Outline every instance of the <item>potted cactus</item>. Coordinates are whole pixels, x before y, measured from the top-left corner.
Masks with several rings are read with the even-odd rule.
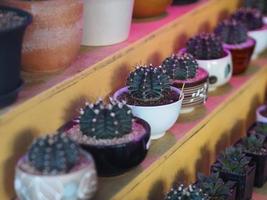
[[[208,195],[203,192],[202,189],[199,188],[194,185],[190,185],[187,187],[186,187],[182,184],[179,185],[172,188],[171,189],[168,193],[165,198],[165,200],[209,200],[209,199]]]
[[[257,122],[255,123],[249,128],[248,132],[248,136],[253,135],[259,135],[265,139],[265,144],[267,149],[267,123],[259,122]]]
[[[226,182],[226,183],[220,178],[218,172],[217,174],[215,173],[209,176],[206,176],[200,173],[197,176],[197,181],[195,185],[208,195],[210,200],[235,200],[236,194],[236,190],[235,183],[231,181]]]
[[[150,129],[148,123],[141,119],[134,117],[133,116],[130,108],[124,104],[110,98],[110,104],[105,104],[101,99],[94,104],[86,103],[85,107],[81,109],[79,117],[60,129],[63,130],[75,141],[80,144],[83,149],[93,154],[99,176],[113,176],[121,174],[136,166],[142,162],[146,155],[149,147]]]
[[[223,181],[227,182],[228,181],[235,181],[237,184],[237,194],[236,199],[239,200],[250,200],[252,196],[254,182],[255,176],[255,166],[254,162],[251,162],[251,158],[246,156],[244,152],[239,148],[232,147],[228,147],[224,152],[220,153],[217,160],[211,169],[213,174],[214,173],[219,173],[219,177],[223,179]]]
[[[251,57],[253,53],[255,47],[256,41],[252,38],[248,37],[247,33],[247,29],[245,25],[235,20],[231,19],[230,20],[226,20],[222,22],[217,26],[215,30],[215,34],[220,37],[223,43],[224,48],[228,49],[231,53],[232,54],[233,66],[233,74],[236,75],[240,74],[244,72],[245,72],[249,65]]]
[[[173,5],[185,5],[194,3],[198,1],[199,0],[173,0]]]
[[[32,16],[28,13],[18,9],[9,8],[9,7],[0,6],[0,42],[1,46],[0,51],[0,108],[8,105],[12,103],[16,100],[17,95],[22,85],[22,80],[20,75],[21,63],[21,55],[22,41],[23,37],[26,27],[30,24],[32,20]]]
[[[127,86],[120,89],[114,94],[114,98],[121,102],[125,101],[132,110],[134,115],[143,119],[149,123],[151,128],[151,139],[157,139],[164,136],[166,131],[173,126],[177,119],[180,111],[183,98],[183,93],[177,88],[171,86],[170,79],[165,70],[161,66],[157,67],[151,66],[138,66],[128,77]]]
[[[190,54],[186,53],[183,53],[179,55],[173,55],[167,58],[163,61],[162,66],[170,77],[173,86],[178,88],[182,90],[184,94],[184,99],[182,105],[181,113],[185,113],[193,111],[196,106],[203,105],[206,101],[208,97],[208,79],[209,75],[206,70],[198,66],[198,64],[194,57]]]
[[[33,22],[26,31],[23,43],[22,54],[22,70],[33,73],[48,73],[58,71],[69,66],[75,59],[80,49],[80,45],[82,37],[83,15],[83,0],[1,0],[0,5],[6,5],[22,9],[32,14],[33,16]]]
[[[239,147],[243,150],[248,157],[251,157],[253,162],[255,162],[256,166],[256,170],[255,177],[254,185],[257,187],[262,187],[266,181],[267,179],[267,151],[264,146],[265,138],[265,137],[258,135],[252,135],[250,136],[245,138],[240,141],[237,145]]]
[[[140,18],[155,17],[160,15],[164,13],[169,5],[171,5],[172,1],[173,0],[145,0],[147,1],[141,0],[135,0],[134,4],[133,17],[136,18]]]
[[[263,16],[261,12],[259,10],[250,8],[241,8],[235,12],[231,17],[241,23],[242,23],[247,27],[249,36],[256,40],[256,45],[255,50],[253,56],[253,58],[255,58],[267,48],[267,36],[266,38],[267,32],[267,25],[264,24],[263,20]]]
[[[199,65],[209,72],[209,90],[212,91],[216,89],[216,88],[225,84],[231,79],[232,75],[232,67],[233,69],[232,63],[231,54],[229,50],[223,48],[223,46],[219,37],[212,33],[202,33],[198,35],[189,39],[187,42],[186,48],[181,50],[181,52],[186,52],[192,54],[196,59]]]
[[[267,123],[267,106],[266,104],[262,104],[264,105],[259,106],[256,111],[256,118],[257,122]]]
[[[129,35],[131,25],[134,1],[135,0],[84,0],[84,32],[82,42],[83,45],[90,46],[102,46],[116,44],[126,40]]]
[[[267,15],[267,1],[265,0],[244,0],[243,6],[245,7],[258,9],[259,10],[265,15]]]
[[[38,138],[34,141],[26,155],[23,156],[18,162],[16,168],[15,182],[14,184],[17,195],[20,200],[29,199],[36,200],[51,199],[60,199],[65,200],[69,199],[73,200],[90,199],[96,190],[97,180],[94,162],[90,154],[84,151],[74,142],[63,133],[59,133]]]

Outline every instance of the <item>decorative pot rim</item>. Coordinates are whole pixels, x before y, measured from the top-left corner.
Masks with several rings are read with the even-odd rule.
[[[261,117],[266,119],[267,121],[267,117],[266,117],[261,114],[261,110],[262,111],[267,108],[267,105],[263,104],[264,105],[259,106],[256,110],[257,115],[261,116]],[[263,123],[263,122],[262,121],[262,123]]]
[[[179,89],[175,87],[171,86],[171,90],[176,92],[176,93],[180,95],[179,99],[176,101],[175,102],[162,105],[150,106],[145,106],[133,105],[127,104],[127,101],[126,104],[130,107],[136,107],[145,109],[158,108],[166,107],[182,102],[184,98],[184,93]],[[118,97],[124,92],[128,92],[128,86],[124,86],[126,87],[123,87],[119,89],[113,94],[113,98],[117,100],[118,100]]]
[[[56,174],[41,174],[31,173],[21,168],[20,165],[27,160],[27,156],[26,154],[21,157],[18,161],[16,167],[16,171],[20,171],[22,173],[29,175],[29,176],[38,177],[46,178],[50,179],[54,178],[58,178],[75,175],[75,174],[80,172],[80,171],[84,170],[88,167],[91,166],[95,166],[93,158],[89,153],[82,149],[81,148],[81,153],[84,157],[88,163],[84,163],[80,165],[78,169],[74,169],[69,171],[68,173]],[[73,169],[75,167],[74,165]]]
[[[24,22],[17,26],[13,27],[12,28],[1,31],[0,30],[0,35],[14,31],[21,28],[25,27],[31,23],[32,23],[33,19],[33,17],[30,13],[25,11],[21,9],[15,8],[13,7],[0,5],[0,10],[11,11],[17,12],[15,13],[18,14],[18,15],[26,18]]]
[[[249,36],[245,42],[238,44],[231,44],[223,43],[223,47],[227,49],[231,52],[231,50],[241,50],[248,49],[254,47],[255,47],[256,43],[257,43],[255,39]],[[251,45],[248,45],[246,46],[244,45],[248,43],[249,44],[250,41],[251,43]]]

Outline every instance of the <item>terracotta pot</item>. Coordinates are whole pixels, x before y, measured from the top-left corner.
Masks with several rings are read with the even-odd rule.
[[[167,7],[172,3],[172,0],[135,0],[133,15],[136,18],[141,18],[152,17],[157,16],[165,12]]]
[[[82,35],[82,28],[83,24],[82,20],[83,6],[83,0],[60,0],[38,1],[5,0],[2,0],[0,4],[20,8],[27,11],[33,15],[33,22],[26,31],[23,44],[22,61],[22,70],[30,72],[53,72],[68,67],[76,57],[79,51]]]

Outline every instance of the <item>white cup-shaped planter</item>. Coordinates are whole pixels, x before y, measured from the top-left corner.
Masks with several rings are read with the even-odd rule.
[[[264,24],[267,24],[267,16],[264,16],[263,19]]]
[[[19,161],[16,167],[15,182],[14,184],[17,196],[19,200],[84,200],[91,199],[96,191],[97,185],[97,179],[95,167],[94,162],[91,156],[87,152],[82,152],[85,162],[69,173],[60,175],[45,175],[30,173],[24,170],[22,166],[27,160],[26,156],[22,157]]]
[[[267,47],[267,23],[265,26],[260,29],[251,31],[248,32],[248,35],[252,38],[256,40],[256,44],[254,52],[252,56],[252,59],[254,59],[258,57],[260,53],[262,53]]]
[[[115,44],[123,41],[128,38],[131,24],[134,0],[84,0],[84,31],[83,36],[82,45],[93,46],[101,46]]]
[[[198,64],[203,68],[208,71],[209,75],[209,91],[212,91],[216,89],[216,88],[225,84],[228,83],[232,76],[233,71],[233,67],[232,58],[230,51],[224,49],[225,54],[224,57],[216,59],[208,60],[197,60]]]
[[[263,112],[267,107],[266,105],[261,105],[261,106],[257,108],[256,113],[256,121],[258,122],[267,123],[267,117],[266,117],[261,114],[262,110]]]
[[[143,106],[129,105],[127,104],[132,110],[134,116],[138,117],[148,122],[151,128],[151,139],[155,140],[160,138],[164,136],[167,130],[171,128],[174,125],[178,118],[180,113],[182,102],[184,96],[180,90],[174,87],[170,88],[175,92],[180,95],[180,99],[177,101],[173,103],[164,105],[156,106]],[[125,87],[120,89],[114,94],[114,98],[118,100],[121,95],[128,92],[128,89],[129,88]]]

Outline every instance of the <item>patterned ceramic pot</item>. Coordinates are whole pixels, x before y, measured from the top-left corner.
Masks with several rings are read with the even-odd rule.
[[[253,59],[257,58],[259,55],[260,54],[267,48],[267,23],[266,25],[261,28],[261,29],[250,31],[249,30],[248,35],[256,41],[256,45],[252,56]]]
[[[173,86],[182,89],[183,87],[184,99],[182,103],[181,113],[188,113],[193,111],[197,106],[205,104],[208,97],[209,76],[208,72],[204,69],[199,67],[197,70],[196,76],[194,78],[186,80],[174,80],[172,84]]]
[[[181,96],[179,100],[173,103],[159,106],[146,106],[128,105],[132,110],[133,115],[142,119],[148,122],[151,128],[151,139],[158,139],[162,137],[166,134],[166,131],[172,127],[175,123],[179,116],[183,99],[184,99],[184,96],[182,92],[178,89],[174,87],[171,89]],[[118,100],[121,95],[128,92],[128,89],[129,88],[125,87],[120,89],[115,93],[113,97]]]
[[[228,49],[231,53],[232,54],[233,68],[233,75],[237,75],[245,72],[247,69],[249,65],[255,46],[256,43],[254,39],[250,38],[247,38],[249,39],[245,42],[241,44],[231,45],[233,44],[223,44],[224,48]]]
[[[0,4],[19,8],[29,12],[33,15],[33,22],[26,31],[23,44],[22,57],[22,70],[30,72],[53,72],[67,67],[74,61],[79,51],[82,37],[83,17],[83,0],[62,0],[32,1],[10,0],[2,0]]]
[[[91,156],[87,153],[83,151],[81,154],[82,156],[81,160],[83,161],[78,164],[80,165],[75,166],[73,170],[67,174],[59,175],[43,175],[39,174],[29,173],[24,166],[27,161],[27,157],[25,156],[18,161],[16,168],[15,183],[15,189],[19,200],[86,200],[92,198],[96,190],[97,184],[97,180],[95,167],[94,162]]]

